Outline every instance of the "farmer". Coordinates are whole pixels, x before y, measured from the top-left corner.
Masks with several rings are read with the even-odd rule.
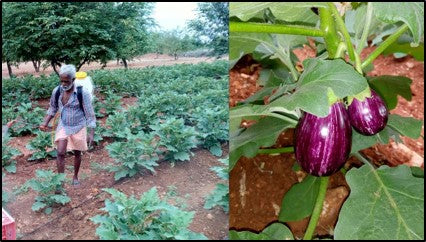
[[[59,110],[59,120],[55,135],[55,143],[57,147],[57,165],[58,173],[64,173],[65,163],[65,155],[67,151],[74,151],[75,158],[74,165],[74,174],[72,183],[75,187],[79,185],[78,174],[81,162],[81,152],[87,150],[92,145],[94,137],[94,129],[96,125],[95,113],[87,90],[83,88],[77,88],[74,84],[76,69],[74,65],[62,65],[59,72],[60,80],[60,85],[53,90],[50,102],[50,106],[44,119],[44,122],[38,127],[43,131],[48,131],[48,125],[50,121]],[[87,140],[87,135],[86,126],[90,128],[90,133]],[[82,105],[79,103],[81,98]],[[59,93],[56,92],[59,87]]]

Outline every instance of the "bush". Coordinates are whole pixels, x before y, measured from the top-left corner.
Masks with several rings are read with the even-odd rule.
[[[143,193],[139,200],[132,196],[129,198],[124,194],[114,189],[102,189],[112,195],[113,200],[105,199],[105,207],[100,210],[107,211],[107,215],[97,215],[91,218],[91,221],[101,225],[96,229],[96,233],[101,239],[110,240],[145,240],[196,239],[207,239],[204,235],[192,232],[188,228],[194,216],[194,212],[183,211],[176,207],[169,204],[158,197],[157,190],[155,187],[144,193]]]

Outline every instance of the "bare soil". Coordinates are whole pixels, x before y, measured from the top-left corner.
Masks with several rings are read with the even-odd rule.
[[[295,172],[291,169],[295,161],[294,154],[282,154],[277,156],[269,155],[259,155],[251,159],[243,157],[239,160],[230,174],[230,229],[260,232],[270,224],[277,221],[281,205],[282,199],[287,191],[296,183],[301,181],[307,174],[302,171]],[[408,77],[413,80],[411,87],[413,97],[410,102],[398,96],[398,105],[391,113],[424,120],[424,64],[408,56],[397,60],[392,56],[381,56],[374,61],[375,69],[368,74],[369,76],[384,75],[400,75]],[[424,167],[424,139],[420,138],[416,140],[404,137],[404,144],[396,144],[392,141],[387,145],[378,144],[361,152],[378,165],[386,164],[392,166],[404,164]],[[262,67],[248,55],[242,58],[230,72],[230,107],[234,106],[239,102],[245,100],[261,88],[257,82]],[[321,236],[329,236],[333,234],[333,230],[341,207],[349,193],[349,188],[341,172],[331,176],[322,213],[315,233]],[[310,218],[306,218],[301,221],[286,223],[297,238],[302,239]],[[297,65],[299,69],[303,69],[302,62],[306,57],[315,57],[315,49],[308,45],[294,51],[300,61]],[[294,130],[290,129],[282,133],[276,142],[275,147],[282,147],[292,145]],[[350,158],[345,165],[345,167],[362,165],[356,158]],[[374,51],[374,46],[363,51],[362,58]],[[422,127],[422,136],[424,133],[424,127]]]
[[[214,57],[179,57],[176,61],[173,57],[166,55],[147,54],[137,57],[130,61],[128,61],[128,68],[141,68],[151,66],[173,65],[178,64],[193,64],[203,62],[213,62],[218,59]],[[23,76],[29,74],[36,76],[40,76],[41,74],[48,75],[54,72],[52,67],[49,65],[46,69],[40,68],[40,72],[36,73],[34,68],[32,62],[27,62],[21,63],[17,66],[12,66],[12,71],[14,75],[18,76]],[[79,69],[82,71],[86,71],[98,69],[101,69],[102,64],[96,62],[92,63],[85,64]],[[124,65],[115,61],[109,61],[104,69],[113,69],[124,68]],[[6,63],[2,63],[2,78],[9,78],[9,75]],[[227,59],[227,57],[223,57],[220,59]]]

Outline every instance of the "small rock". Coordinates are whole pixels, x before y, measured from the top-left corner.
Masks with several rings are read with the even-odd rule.
[[[414,67],[414,63],[412,62],[406,62],[406,66],[409,68],[413,68]]]
[[[209,213],[208,215],[207,213],[207,218],[211,220],[212,219],[215,217],[213,215]]]
[[[77,220],[81,220],[85,215],[85,214],[82,210],[81,208],[78,208],[74,210],[73,209],[72,214],[73,218]]]

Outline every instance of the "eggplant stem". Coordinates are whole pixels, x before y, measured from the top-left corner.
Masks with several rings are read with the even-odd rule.
[[[260,149],[258,150],[258,154],[273,154],[286,153],[290,153],[294,152],[294,147],[290,146],[292,147],[287,147],[272,149]]]
[[[319,191],[313,211],[310,219],[309,224],[304,236],[303,240],[311,240],[316,227],[319,220],[320,216],[323,206],[323,202],[324,202],[328,184],[329,180],[329,176],[322,176],[324,177],[320,177],[320,186]]]
[[[362,154],[358,152],[354,153],[353,154],[353,155],[365,164],[366,164],[376,169],[377,167],[371,162],[365,158],[364,158]]]

